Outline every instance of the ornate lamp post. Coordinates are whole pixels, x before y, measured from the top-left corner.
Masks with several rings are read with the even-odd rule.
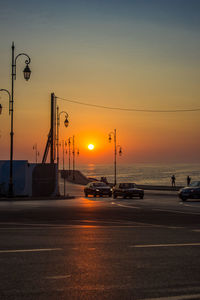
[[[60,115],[63,114],[65,115],[65,119],[64,122],[65,127],[68,127],[69,123],[68,118],[69,116],[67,112],[63,111],[59,112],[59,108],[57,105],[57,179],[58,181],[59,163],[59,133],[60,119]],[[65,195],[65,174],[64,176],[64,197]]]
[[[71,141],[72,137],[69,137],[68,140],[68,153],[69,165],[68,172],[69,170],[69,175],[70,177],[71,169]]]
[[[39,154],[39,152],[37,148],[37,144],[36,142],[34,146],[33,144],[33,150],[35,150],[35,153],[36,163],[37,165],[37,161]]]
[[[76,154],[79,155],[79,149],[75,148],[75,136],[73,136],[73,148],[72,152],[73,156],[73,182],[75,179],[75,156]]]
[[[11,121],[10,140],[10,166],[9,185],[9,191],[8,193],[10,197],[13,197],[14,193],[13,188],[13,145],[14,127],[14,80],[16,80],[16,64],[17,60],[20,56],[24,56],[28,59],[25,60],[26,65],[23,71],[24,75],[24,78],[27,82],[30,78],[31,70],[30,71],[29,65],[31,60],[29,56],[27,54],[23,53],[21,53],[16,56],[15,55],[15,50],[14,41],[12,44],[12,65],[11,84],[11,96],[8,90],[2,89],[0,90],[6,91],[9,95],[10,100],[9,101],[9,111],[11,114]]]
[[[59,132],[60,120],[60,116],[61,114],[65,114],[65,118],[64,123],[65,127],[68,127],[69,123],[68,118],[69,116],[67,112],[63,111],[59,112],[59,108],[57,105],[57,167],[59,171]]]
[[[117,181],[117,150],[119,147],[119,152],[118,152],[121,157],[122,153],[122,149],[120,145],[117,145],[116,130],[115,128],[114,131],[109,133],[109,142],[113,141],[112,140],[112,136],[113,134],[114,142],[114,185],[116,185]]]

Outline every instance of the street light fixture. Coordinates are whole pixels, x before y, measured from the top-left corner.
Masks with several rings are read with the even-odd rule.
[[[12,65],[11,84],[11,96],[10,93],[6,90],[2,89],[2,90],[7,91],[10,96],[9,104],[9,111],[11,114],[11,121],[10,140],[10,167],[9,184],[9,188],[8,195],[11,197],[13,197],[14,193],[13,188],[13,146],[14,126],[14,80],[16,80],[16,64],[17,60],[20,56],[24,56],[28,59],[25,60],[26,66],[23,72],[24,72],[24,77],[27,82],[30,78],[31,71],[30,70],[29,65],[31,61],[30,57],[27,54],[23,53],[18,54],[15,58],[15,46],[13,41],[12,46]]]
[[[113,141],[112,140],[112,136],[113,134],[114,142],[114,185],[116,185],[117,181],[117,150],[119,147],[119,151],[118,153],[121,157],[122,153],[122,149],[120,145],[117,145],[116,130],[115,128],[114,131],[109,133],[109,142]]]
[[[68,127],[69,123],[68,118],[69,116],[67,112],[63,111],[59,112],[59,108],[57,105],[57,167],[59,171],[59,134],[60,120],[60,116],[61,114],[65,114],[65,119],[64,123],[65,127]]]
[[[24,79],[27,81],[30,79],[31,71],[28,65],[28,63],[24,69],[23,74],[24,72]]]

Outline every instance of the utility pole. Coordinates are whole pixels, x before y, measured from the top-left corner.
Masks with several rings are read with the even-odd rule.
[[[68,138],[68,142],[69,156],[69,176],[71,172],[71,168],[70,170],[71,166],[71,160],[70,162],[71,154],[71,137]]]

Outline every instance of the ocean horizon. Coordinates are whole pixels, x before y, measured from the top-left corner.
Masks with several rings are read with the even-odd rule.
[[[134,182],[138,184],[163,185],[171,185],[171,176],[174,174],[176,178],[176,185],[186,185],[186,179],[188,175],[190,176],[192,181],[200,180],[200,163],[182,163],[177,164],[169,163],[171,164],[157,163],[134,163],[130,164],[117,164],[117,182]],[[102,177],[106,177],[109,182],[114,182],[114,164],[95,164],[91,163],[89,164],[81,164],[77,166],[77,169],[81,171],[85,176],[98,179]]]

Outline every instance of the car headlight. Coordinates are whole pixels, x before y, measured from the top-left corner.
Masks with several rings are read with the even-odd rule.
[[[95,190],[99,192],[99,189],[97,189]]]

